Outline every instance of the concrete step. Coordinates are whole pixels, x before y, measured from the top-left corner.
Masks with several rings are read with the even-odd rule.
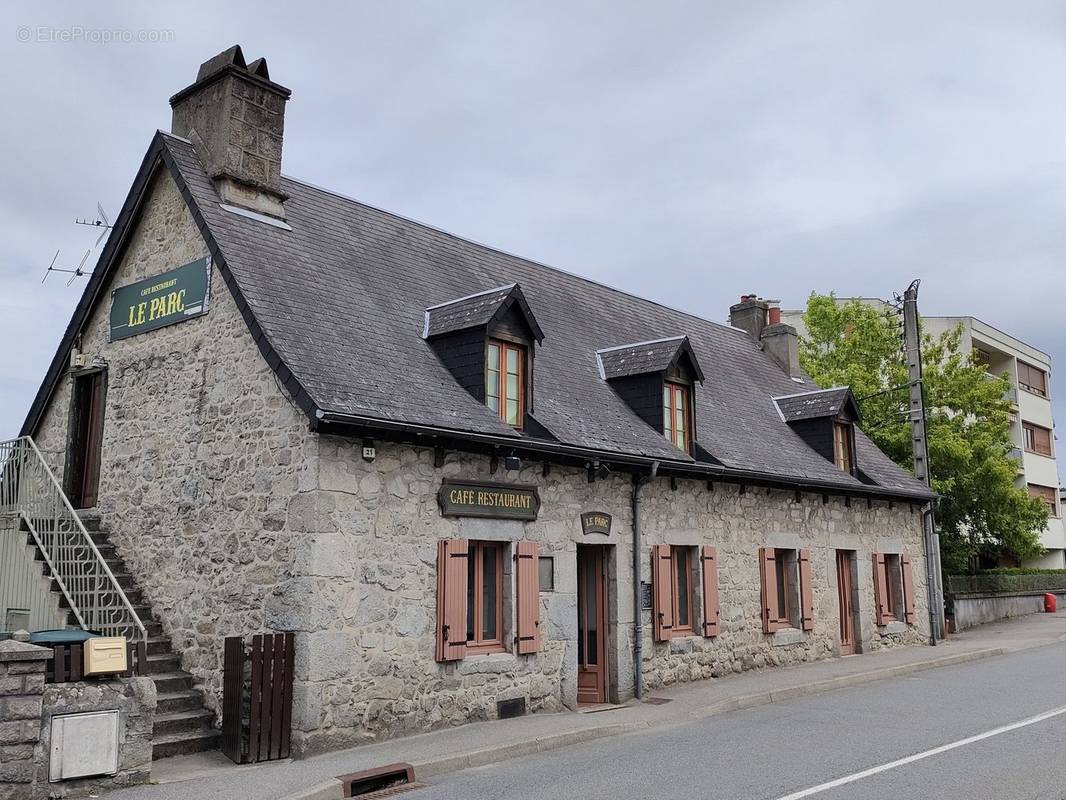
[[[154,719],[153,740],[158,741],[160,737],[178,733],[187,733],[213,727],[215,713],[201,707],[196,709],[165,713],[159,713],[158,709]]]
[[[79,516],[86,529],[91,532],[100,530],[101,522],[100,516],[95,514],[89,513],[79,512]]]
[[[170,692],[157,692],[157,714],[169,714],[187,711],[203,710],[202,697],[199,691],[193,689]]]
[[[184,754],[199,752],[218,748],[221,732],[213,728],[204,727],[191,731],[185,731],[157,736],[153,736],[153,760]]]
[[[159,674],[166,674],[180,671],[180,657],[168,651],[164,653],[148,654],[147,663],[147,675],[152,676]]]
[[[149,655],[162,654],[168,654],[172,652],[170,640],[161,636],[152,636],[150,635],[146,643],[146,650]]]
[[[153,673],[151,677],[156,686],[157,693],[173,694],[179,692],[191,691],[193,688],[193,678],[190,673],[180,670],[175,670],[171,672]]]

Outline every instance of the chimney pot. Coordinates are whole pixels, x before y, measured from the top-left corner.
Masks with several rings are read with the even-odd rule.
[[[281,162],[285,105],[291,94],[290,90],[270,80],[265,59],[260,58],[247,65],[240,46],[236,45],[202,63],[195,82],[169,99],[173,110],[172,132],[193,142],[195,148],[222,201],[283,219],[285,195],[281,188]]]
[[[769,325],[777,325],[781,323],[781,309],[777,306],[771,306],[768,310],[768,317]]]

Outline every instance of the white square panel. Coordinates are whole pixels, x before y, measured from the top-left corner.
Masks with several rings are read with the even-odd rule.
[[[51,722],[51,754],[49,766],[49,780],[53,782],[88,776],[115,774],[118,767],[119,711],[105,711],[53,716]]]

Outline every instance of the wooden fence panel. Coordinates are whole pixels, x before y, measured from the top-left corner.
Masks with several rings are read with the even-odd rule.
[[[250,653],[246,653],[245,644],[239,636],[226,639],[223,684],[223,752],[236,763],[249,763],[287,758],[290,752],[293,671],[294,661],[294,637],[292,633],[256,634],[251,638]],[[250,671],[244,668],[250,660]],[[247,737],[243,736],[247,721]]]
[[[243,754],[242,741],[242,713],[243,679],[245,663],[244,643],[242,637],[225,637],[224,644],[223,708],[221,748],[226,756],[236,763],[241,763]]]

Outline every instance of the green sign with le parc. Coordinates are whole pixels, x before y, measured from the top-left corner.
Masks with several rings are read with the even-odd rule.
[[[444,480],[437,496],[443,515],[529,520],[535,520],[539,509],[540,501],[535,487],[497,483],[489,483],[454,480]]]
[[[110,315],[109,341],[115,341],[187,320],[207,313],[210,281],[211,261],[209,256],[112,291],[112,305]]]

